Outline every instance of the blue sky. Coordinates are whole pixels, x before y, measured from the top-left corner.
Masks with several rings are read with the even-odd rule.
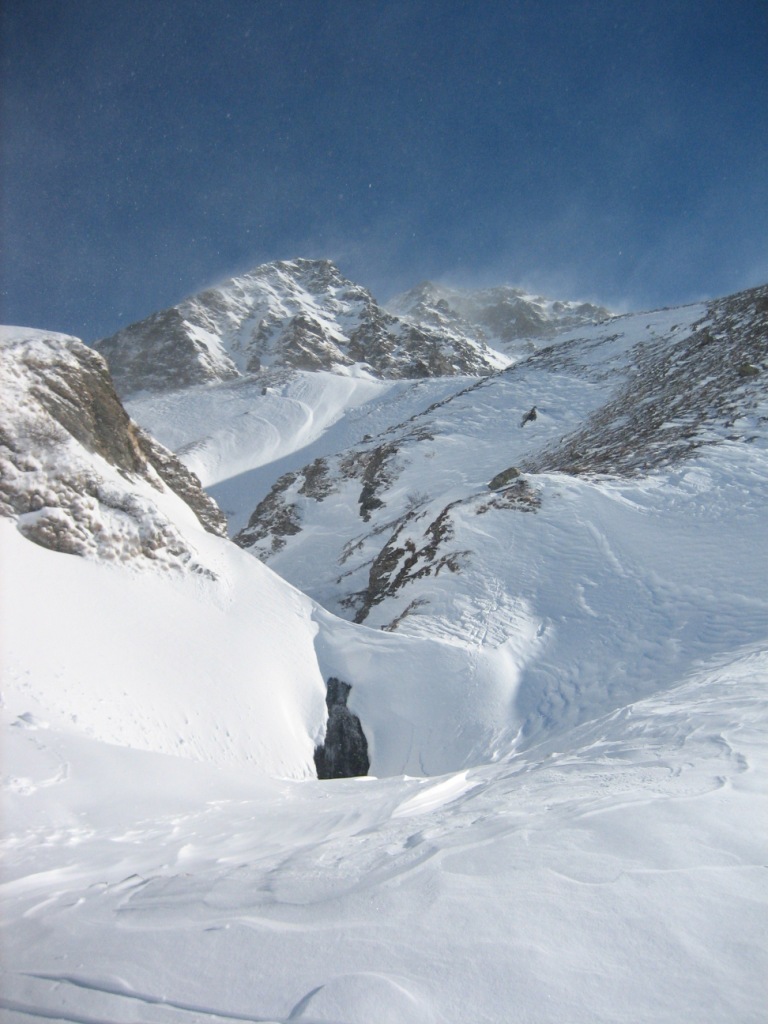
[[[565,298],[590,298],[626,308],[647,308],[722,294],[768,280],[768,0],[302,0],[4,0],[2,20],[2,268],[0,320],[98,338],[211,283],[270,259],[327,256],[381,299],[430,277],[455,284],[519,283]]]

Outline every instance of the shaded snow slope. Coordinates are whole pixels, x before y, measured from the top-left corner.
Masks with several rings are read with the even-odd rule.
[[[476,332],[444,331],[431,325],[401,320],[381,308],[366,289],[344,278],[330,260],[297,260],[265,264],[120,331],[95,346],[107,359],[120,392],[126,396],[139,391],[159,391],[231,379],[278,367],[310,370],[361,371],[385,378],[415,378],[459,374],[481,374],[504,365],[506,360],[490,350]]]
[[[140,572],[48,551],[30,543],[2,520],[2,630],[4,707],[14,716],[32,716],[64,729],[116,744],[218,764],[246,766],[258,773],[297,778],[315,776],[314,748],[323,741],[327,717],[325,682],[333,676],[351,684],[350,710],[361,718],[374,775],[434,774],[486,760],[491,746],[508,721],[510,692],[504,665],[489,652],[475,651],[436,639],[393,636],[335,619],[231,543],[201,533],[195,542],[208,575],[189,575]]]

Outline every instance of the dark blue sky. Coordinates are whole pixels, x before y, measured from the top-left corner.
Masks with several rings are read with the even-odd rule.
[[[270,259],[327,255],[380,298],[430,277],[460,284],[522,283],[556,295],[642,308],[724,293],[768,280],[768,0],[204,0],[3,0],[2,321],[69,331],[91,341],[215,281]]]

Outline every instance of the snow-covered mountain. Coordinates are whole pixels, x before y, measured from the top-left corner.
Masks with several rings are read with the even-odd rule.
[[[436,572],[434,560],[414,557],[394,589],[365,583],[365,574],[377,576],[383,554],[394,537],[405,543],[408,524],[434,525],[441,516],[444,528],[462,507],[483,510],[472,515],[505,508],[536,510],[542,504],[536,486],[551,474],[635,476],[674,467],[707,446],[738,442],[757,443],[763,431],[766,289],[757,289],[713,303],[615,318],[605,324],[563,333],[557,341],[501,373],[480,380],[372,386],[368,401],[345,416],[345,430],[329,429],[328,416],[318,417],[322,428],[293,445],[306,460],[278,478],[265,494],[236,539],[307,588],[342,611],[358,596],[366,613],[414,581]],[[321,407],[332,385],[322,378],[284,384],[281,394],[247,396],[262,435],[276,405],[292,407],[292,395],[303,389],[305,405]],[[246,433],[253,466],[211,487],[223,496],[238,527],[252,486],[256,496],[265,485],[257,470],[265,452]],[[167,432],[163,418],[178,426],[193,399],[177,396],[140,401],[132,406],[161,436]],[[176,436],[193,464],[206,445],[221,450],[225,444],[213,434],[194,439],[194,424],[187,415],[185,432]],[[418,550],[430,536],[418,527],[408,543]],[[236,457],[218,472],[218,480],[241,462]],[[537,417],[524,427],[522,420],[537,405]],[[201,418],[210,426],[208,406]],[[328,542],[317,544],[318,530]]]
[[[609,309],[591,303],[556,300],[531,294],[522,289],[506,286],[475,290],[451,288],[428,281],[389,301],[387,308],[396,315],[439,330],[460,332],[505,353],[517,356],[531,351],[541,339],[552,338],[565,330],[599,323],[612,317]]]
[[[768,674],[768,287],[689,307],[614,317],[500,289],[473,295],[425,286],[395,304],[379,366],[349,345],[369,298],[326,263],[295,261],[268,267],[171,312],[103,348],[128,400],[124,413],[101,358],[72,339],[10,328],[3,337],[2,614],[5,832],[3,1013],[9,1022],[50,1019],[173,1022],[213,1019],[339,1024],[532,1021],[758,1024],[765,1004],[764,836],[756,827],[765,788],[765,681]],[[316,780],[350,741],[357,720],[364,736],[351,761],[370,778]],[[408,372],[428,332],[451,367]],[[227,515],[232,544],[192,472]],[[460,371],[459,338],[479,360]],[[288,322],[310,313],[320,333]]]
[[[722,650],[724,635],[741,616],[740,635],[755,643],[765,631],[764,582],[768,567],[754,500],[768,436],[764,369],[768,364],[767,289],[757,289],[719,302],[621,318],[603,326],[577,330],[500,374],[456,387],[375,436],[281,475],[234,539],[336,613],[390,631],[449,639],[505,651],[517,682],[518,714],[507,723],[511,735],[531,736],[586,720],[598,706],[612,708],[617,663],[630,679],[616,692],[619,702],[646,696]],[[652,632],[661,648],[651,663],[637,629]],[[682,602],[677,590],[684,580],[693,593],[711,592],[707,602]],[[541,710],[563,701],[568,711],[552,718]],[[741,612],[745,598],[755,601],[755,618]],[[522,424],[534,404],[538,417]],[[592,563],[585,581],[584,558]]]
[[[125,395],[144,390],[156,391],[215,381],[222,381],[272,368],[319,369],[352,372],[356,369],[389,379],[487,373],[505,364],[505,358],[489,349],[477,331],[450,330],[414,318],[400,319],[384,310],[366,289],[344,278],[329,260],[299,260],[268,263],[124,329],[95,345],[107,358],[120,392]]]

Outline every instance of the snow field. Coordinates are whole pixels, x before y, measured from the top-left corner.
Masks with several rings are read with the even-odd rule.
[[[218,1018],[277,1022],[464,1021],[678,1022],[682,1019],[758,1024],[765,1000],[764,832],[743,827],[759,813],[766,756],[763,684],[768,668],[766,650],[751,649],[729,663],[708,666],[668,693],[606,715],[572,733],[567,753],[537,748],[502,762],[435,779],[398,778],[297,784],[104,744],[27,721],[9,729],[14,756],[34,788],[9,793],[6,855],[6,978],[2,998],[7,1020],[46,1019],[169,1022]]]
[[[197,528],[196,544],[218,579],[141,573],[46,551],[23,540],[8,521],[2,521],[4,581],[3,640],[6,705],[16,714],[39,713],[56,726],[84,732],[103,741],[210,762],[258,765],[266,773],[296,777],[314,776],[313,749],[325,726],[325,689],[312,647],[311,603],[237,550]]]

